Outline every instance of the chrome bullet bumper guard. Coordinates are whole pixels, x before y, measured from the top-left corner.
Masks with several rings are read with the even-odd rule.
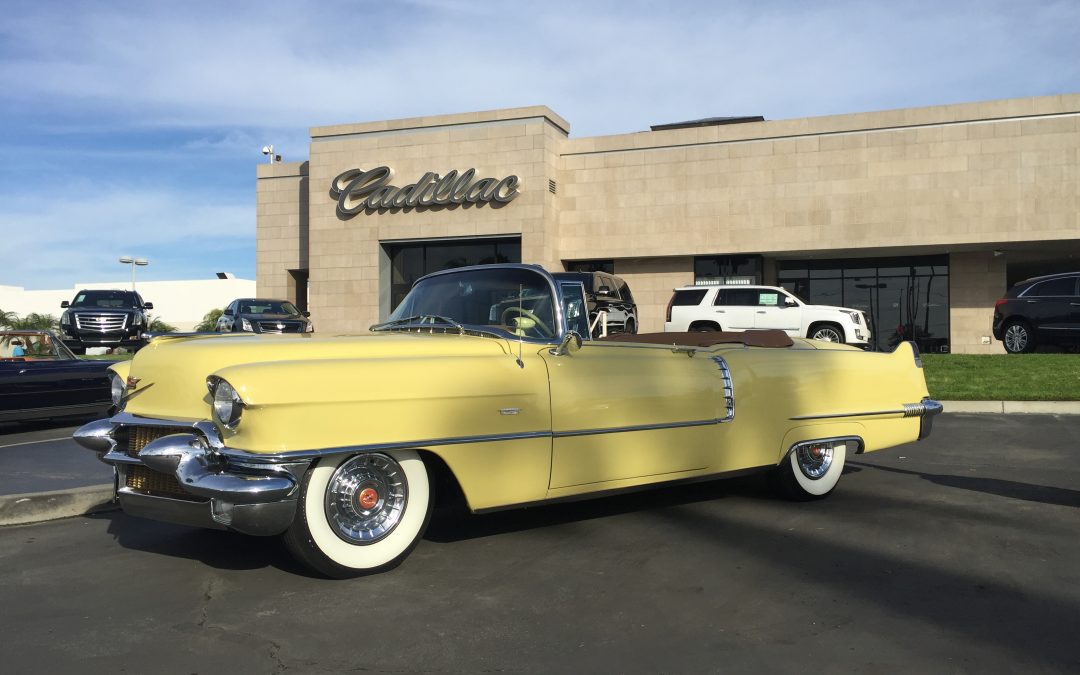
[[[125,512],[131,515],[213,529],[229,529],[247,534],[265,536],[279,534],[287,529],[295,516],[300,481],[310,462],[306,459],[284,462],[267,461],[249,453],[226,452],[217,428],[209,421],[182,422],[141,418],[122,413],[112,418],[94,421],[79,428],[73,436],[78,443],[96,452],[102,461],[113,466],[117,474],[117,498]],[[125,427],[191,427],[191,432],[171,433],[152,440],[134,454],[119,446],[117,438]],[[137,466],[175,479],[178,495],[137,489],[127,480],[129,472],[138,472]]]

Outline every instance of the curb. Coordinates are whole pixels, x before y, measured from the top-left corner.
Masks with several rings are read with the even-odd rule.
[[[116,509],[118,505],[113,503],[113,484],[105,484],[55,491],[0,496],[0,526],[20,525],[76,516]]]
[[[1080,401],[941,401],[945,413],[978,413],[1001,414],[1041,414],[1080,415]]]

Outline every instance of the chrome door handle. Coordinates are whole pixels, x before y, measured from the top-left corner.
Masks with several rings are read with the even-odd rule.
[[[714,311],[717,313],[726,313],[726,310],[718,309]]]
[[[758,310],[757,313],[760,314],[764,314],[767,312],[764,310]]]

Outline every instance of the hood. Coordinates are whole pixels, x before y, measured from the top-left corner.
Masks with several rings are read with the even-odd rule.
[[[451,356],[495,356],[508,354],[508,342],[499,339],[451,334],[385,333],[356,336],[314,337],[309,334],[274,335],[244,333],[232,335],[201,337],[156,338],[136,353],[127,376],[139,380],[129,396],[125,411],[137,415],[175,419],[195,420],[209,418],[210,399],[206,384],[207,376],[232,366],[272,362],[287,363],[294,365],[324,361],[400,360],[437,358]]]
[[[251,321],[291,321],[308,322],[307,318],[300,315],[290,314],[270,314],[266,313],[252,314],[241,313],[236,316],[245,318]]]
[[[858,310],[844,307],[823,305],[811,304],[807,304],[803,306],[808,309],[823,310],[841,312],[839,311],[848,312],[857,312],[860,314],[866,314],[862,310]]]

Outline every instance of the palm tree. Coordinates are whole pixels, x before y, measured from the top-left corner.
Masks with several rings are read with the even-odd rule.
[[[148,324],[145,332],[154,333],[173,333],[177,332],[177,328],[174,326],[165,322],[159,318],[152,315],[148,316]]]
[[[59,319],[55,315],[36,313],[31,313],[21,319],[16,316],[14,320],[10,322],[10,327],[15,329],[24,330],[44,329],[54,331],[58,329]]]
[[[18,316],[13,312],[8,312],[0,309],[0,328],[8,328],[12,327],[13,323],[18,320]]]
[[[217,330],[217,322],[224,310],[215,308],[206,313],[200,323],[193,329],[197,332],[213,332]]]

